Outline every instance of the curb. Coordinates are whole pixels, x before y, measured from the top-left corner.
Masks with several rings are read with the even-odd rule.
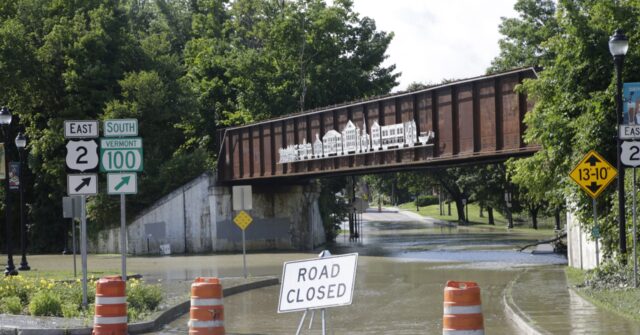
[[[142,334],[160,329],[164,325],[169,323],[189,312],[190,306],[190,300],[178,304],[164,311],[153,320],[150,321],[128,324],[128,334]],[[59,329],[29,328],[22,329],[13,327],[9,328],[0,326],[0,335],[91,335],[93,328],[91,327]],[[238,285],[223,289],[223,296],[226,297],[256,289],[280,284],[279,278],[271,278],[250,283]]]
[[[505,313],[507,317],[519,330],[519,334],[532,335],[542,335],[547,333],[540,330],[536,327],[534,322],[517,306],[513,300],[512,290],[514,285],[523,273],[519,273],[515,279],[511,281],[505,289],[505,292],[503,296],[503,300],[505,307]]]

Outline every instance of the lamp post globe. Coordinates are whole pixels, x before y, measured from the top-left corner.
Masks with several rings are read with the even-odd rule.
[[[13,258],[11,226],[10,190],[9,183],[9,163],[8,146],[11,140],[10,137],[10,130],[12,118],[11,111],[6,107],[4,106],[0,108],[0,125],[4,133],[4,149],[5,171],[5,231],[7,258],[7,264],[5,268],[5,275],[17,275],[18,273],[14,265]]]
[[[610,52],[613,57],[614,61],[616,76],[616,115],[618,128],[623,123],[622,88],[622,71],[624,58],[628,49],[628,40],[621,29],[617,29],[610,38],[608,43]],[[618,134],[617,139],[617,164],[618,176],[617,183],[619,203],[618,202],[619,215],[618,219],[619,223],[619,247],[621,255],[626,255],[627,251],[626,240],[625,194],[624,187],[625,172],[620,158],[621,154],[621,147],[622,141]]]
[[[10,124],[12,120],[12,115],[10,111],[7,107],[3,106],[0,109],[0,124],[1,126],[5,126],[10,125]]]
[[[27,144],[27,139],[20,131],[15,139],[15,144],[18,149],[20,158],[19,184],[20,204],[20,232],[21,254],[21,262],[18,270],[22,271],[26,271],[30,270],[26,255],[26,215],[25,208],[24,189],[25,175],[26,168],[24,151]]]

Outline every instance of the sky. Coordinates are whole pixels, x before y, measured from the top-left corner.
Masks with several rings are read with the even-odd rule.
[[[483,75],[494,57],[499,54],[498,41],[501,37],[498,31],[501,17],[517,17],[517,12],[512,8],[517,0],[354,0],[354,11],[374,19],[378,30],[393,32],[395,35],[387,51],[389,57],[383,65],[396,64],[396,72],[402,73],[395,91],[404,90],[410,83],[415,82],[436,84],[445,79],[462,79]]]

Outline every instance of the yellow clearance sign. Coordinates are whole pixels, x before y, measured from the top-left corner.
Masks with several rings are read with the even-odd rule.
[[[595,200],[617,175],[617,170],[595,151],[591,149],[583,158],[571,172],[570,177],[588,194]]]
[[[235,224],[243,230],[244,230],[251,224],[252,220],[251,216],[247,213],[244,211],[240,211],[240,212],[233,220]]]

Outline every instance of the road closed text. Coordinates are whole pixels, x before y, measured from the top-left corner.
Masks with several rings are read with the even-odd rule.
[[[351,304],[354,280],[357,263],[357,254],[343,255],[285,263],[280,297],[279,312],[287,312],[307,309],[346,305]]]
[[[345,295],[347,287],[345,283],[332,283],[332,284],[313,286],[308,287],[305,292],[301,291],[301,288],[297,288],[289,290],[286,298],[288,303],[300,302],[309,301],[339,298]],[[328,265],[322,266],[320,270],[317,267],[313,266],[309,268],[300,268],[298,274],[298,282],[311,281],[321,281],[325,279],[332,279],[338,277],[340,270],[340,264],[332,264],[330,271]]]

